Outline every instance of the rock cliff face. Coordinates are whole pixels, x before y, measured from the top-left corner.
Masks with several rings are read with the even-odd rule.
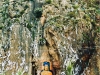
[[[25,71],[22,72],[26,75],[27,75],[29,63],[29,58],[30,54],[29,47],[31,43],[32,40],[30,36],[29,38],[30,34],[30,33],[28,29],[24,27],[20,27],[20,26],[21,25],[17,24],[13,26],[12,27],[11,33],[10,31],[8,35],[9,35],[9,40],[8,41],[4,41],[4,43],[9,42],[9,44],[5,44],[4,48],[5,47],[8,45],[9,45],[9,46],[8,50],[6,47],[4,52],[2,48],[1,50],[1,54],[2,52],[1,59],[4,60],[0,63],[2,63],[2,70],[6,71],[5,72],[6,75],[14,74],[18,73],[16,72],[21,69]],[[4,38],[1,39],[4,40]],[[4,66],[4,69],[3,68]]]
[[[63,0],[29,0],[31,1],[25,0],[17,0],[19,1],[11,0],[6,0],[8,1],[1,0],[0,3],[0,18],[1,16],[0,25],[0,74],[11,75],[17,75],[21,74],[26,75],[40,75],[41,70],[45,69],[44,68],[42,63],[46,61],[50,62],[50,70],[52,70],[53,74],[54,75],[64,75],[66,72],[66,75],[72,74],[77,75],[81,75],[82,73],[88,75],[99,75],[100,73],[100,21],[100,13],[98,5],[99,1],[94,1],[88,0],[88,1],[82,0],[83,1]],[[89,1],[90,1],[91,2],[89,6]]]

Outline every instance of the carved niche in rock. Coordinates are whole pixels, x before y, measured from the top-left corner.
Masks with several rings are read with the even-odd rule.
[[[44,36],[47,41],[48,45],[49,44],[47,47],[48,47],[48,51],[51,57],[52,57],[51,61],[52,59],[53,67],[56,69],[60,68],[60,60],[59,56],[60,58],[59,53],[57,47],[58,49],[57,44],[59,39],[60,41],[60,39],[56,31],[53,31],[55,30],[51,27],[48,27],[45,31],[45,35]]]

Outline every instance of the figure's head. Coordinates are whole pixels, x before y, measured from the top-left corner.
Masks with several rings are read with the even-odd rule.
[[[44,70],[50,70],[50,63],[48,62],[43,62]]]

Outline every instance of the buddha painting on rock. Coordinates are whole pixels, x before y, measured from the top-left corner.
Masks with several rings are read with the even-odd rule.
[[[50,70],[50,63],[48,62],[43,62],[44,69],[42,70],[40,75],[53,75],[51,71]]]

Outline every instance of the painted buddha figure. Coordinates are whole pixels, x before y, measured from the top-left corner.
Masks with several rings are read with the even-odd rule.
[[[43,62],[44,69],[41,73],[40,75],[53,75],[51,71],[50,70],[50,63],[48,62]]]

